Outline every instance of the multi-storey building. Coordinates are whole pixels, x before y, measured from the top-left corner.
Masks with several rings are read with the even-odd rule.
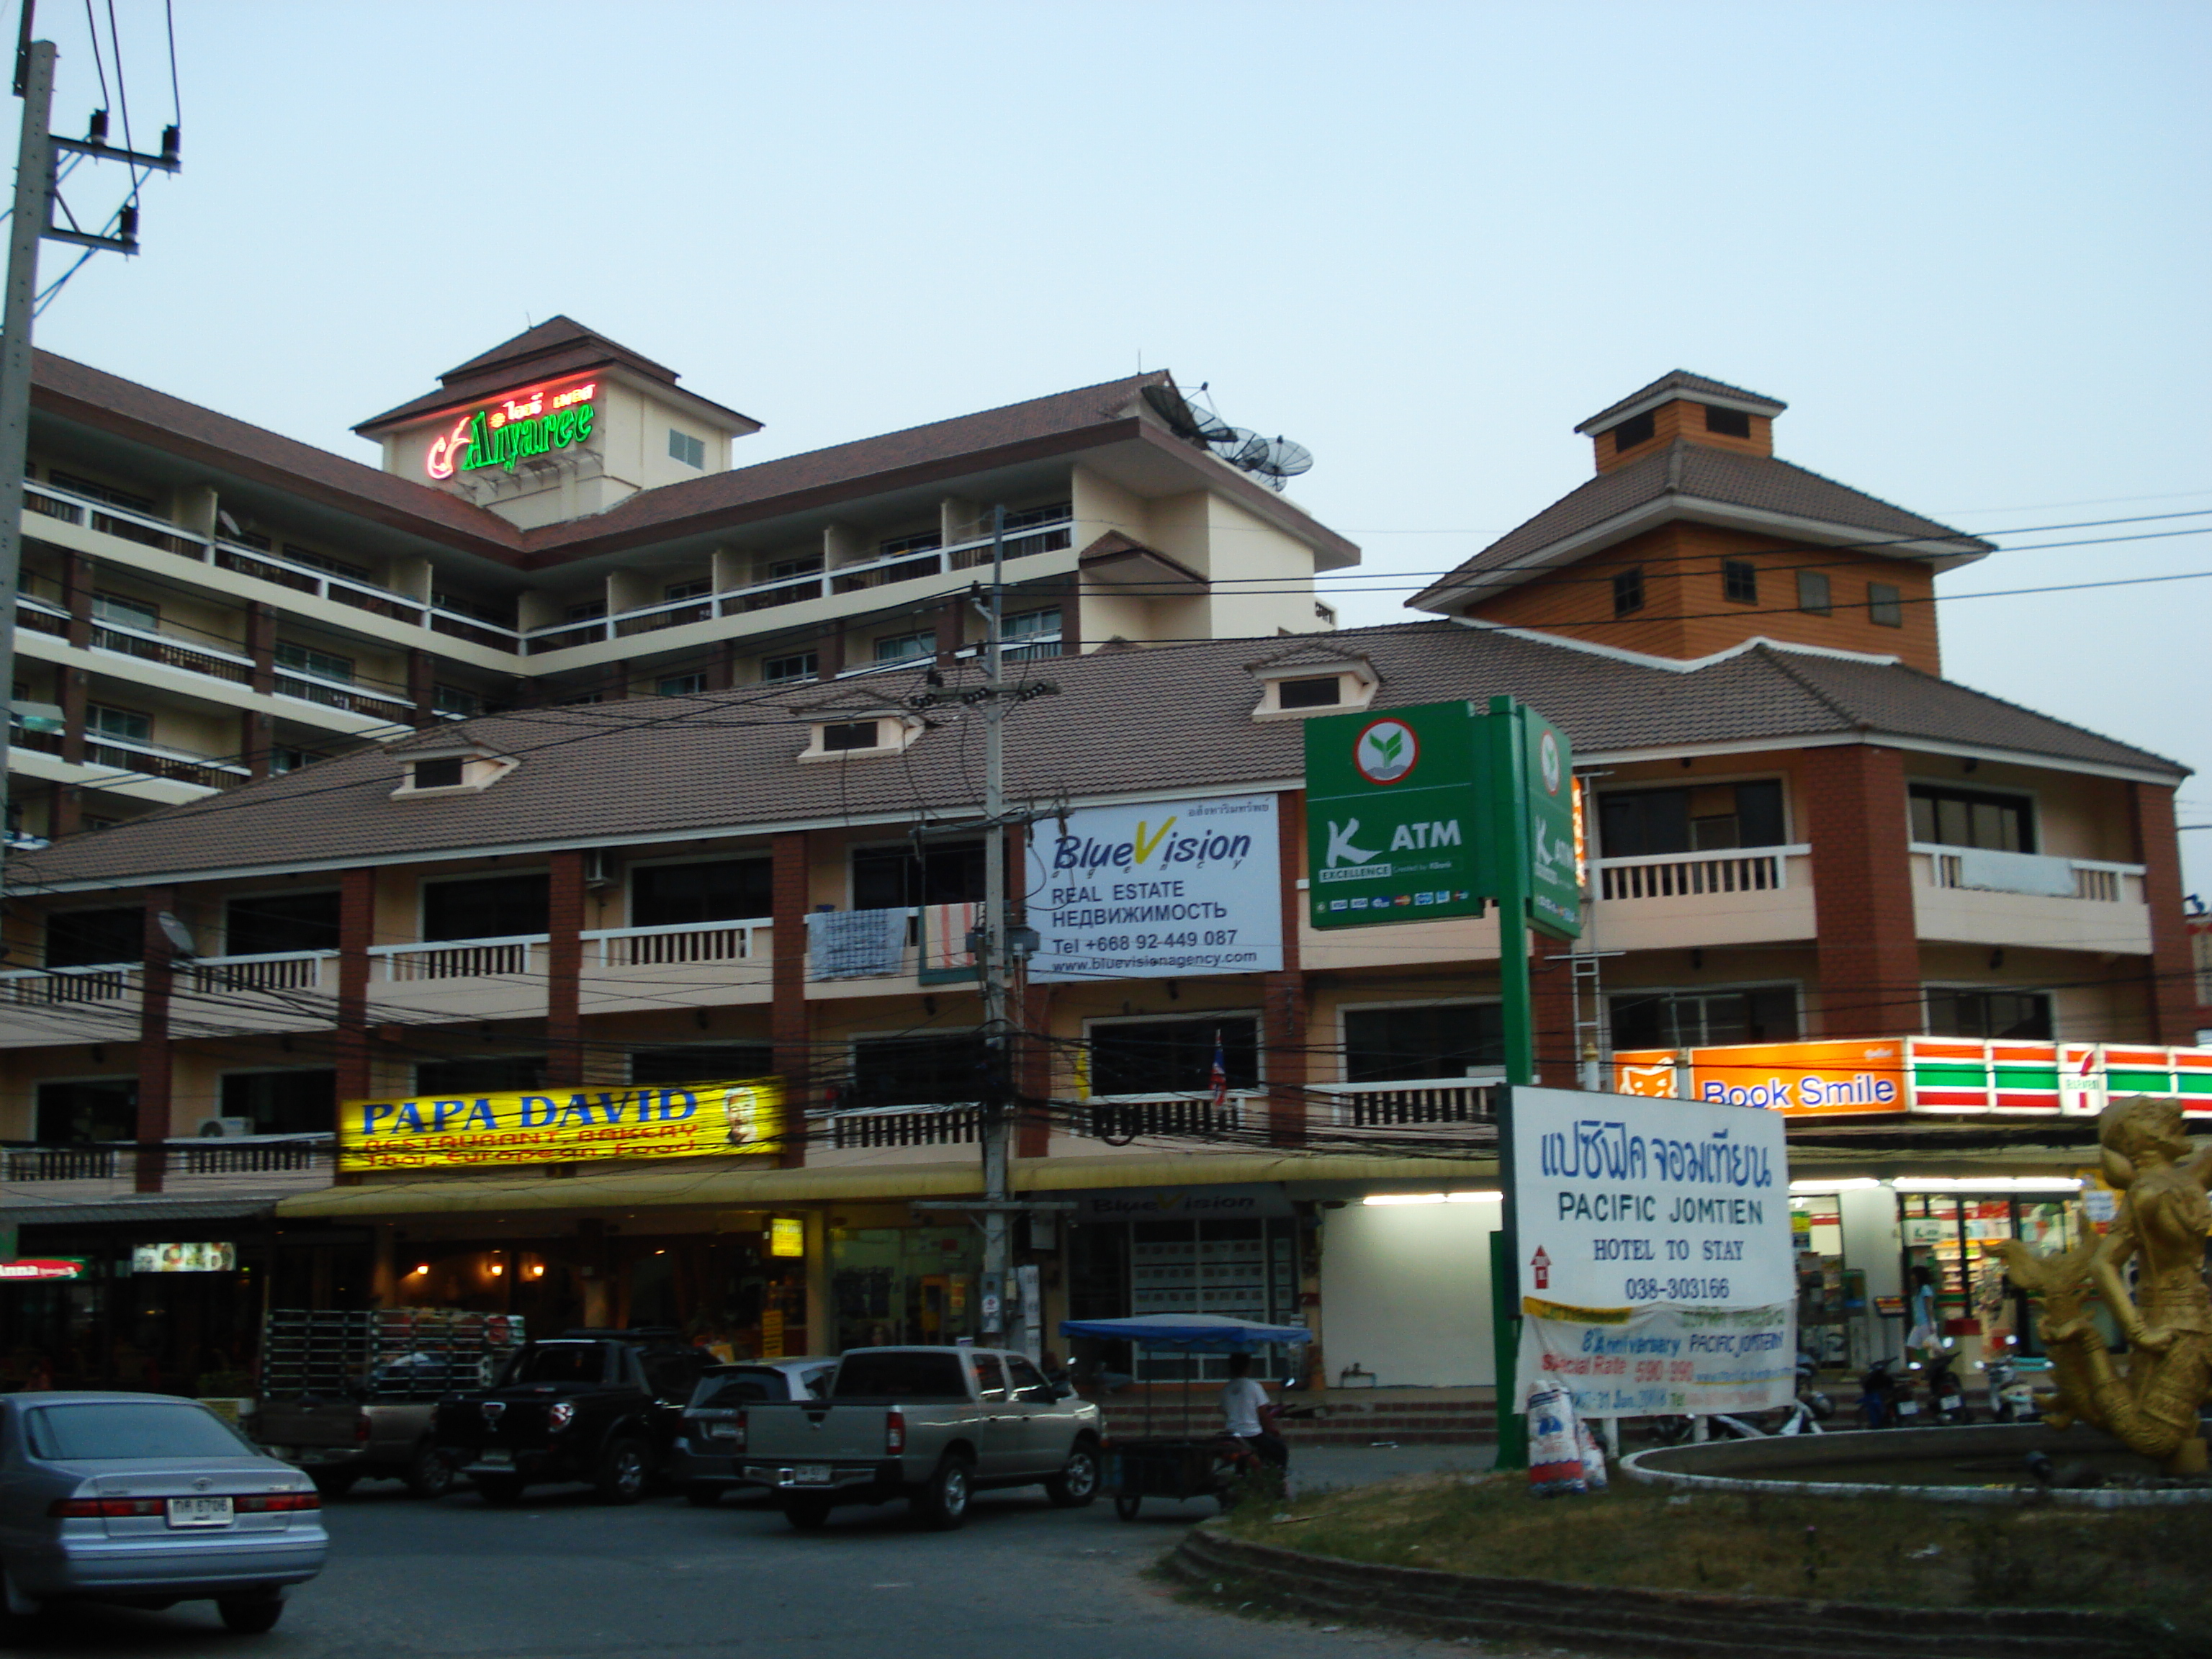
[[[1018,996],[1016,1189],[1073,1204],[1066,1227],[1024,1233],[1040,1318],[1204,1307],[1316,1325],[1328,1372],[1413,1383],[1488,1382],[1486,1233],[1494,1224],[1499,922],[1492,917],[1317,930],[1305,881],[1301,786],[1303,723],[1316,715],[1512,694],[1573,735],[1594,829],[1582,942],[1534,953],[1543,1077],[1571,1087],[1621,1050],[1942,1035],[1990,1085],[1983,1103],[1793,1122],[1814,1290],[1835,1271],[1837,1356],[1895,1346],[1872,1309],[1924,1260],[1985,1299],[1982,1247],[2002,1232],[2063,1232],[2087,1120],[2001,1096],[2008,1043],[2189,1044],[2196,1012],[2173,832],[2174,763],[1940,678],[1933,576],[1982,544],[1768,454],[1773,401],[1674,375],[1599,417],[1601,475],[1432,588],[1425,621],[1283,641],[1287,610],[1255,641],[1178,623],[1144,645],[1023,666],[1057,687],[1008,714],[1009,787],[1051,842],[1136,811],[1156,843],[1170,819],[1254,824],[1238,855],[1267,873],[1257,939],[1167,939],[1182,965],[1030,976]],[[947,621],[927,653],[859,683],[794,684],[732,673],[728,689],[485,714],[17,857],[0,1006],[0,1122],[15,1142],[5,1194],[40,1252],[113,1261],[119,1236],[236,1243],[276,1297],[473,1303],[552,1319],[678,1321],[794,1351],[972,1329],[981,1269],[972,1231],[939,1207],[978,1191],[980,1001],[958,941],[982,892],[974,665]],[[562,1101],[635,1086],[763,1075],[782,1079],[787,1108],[773,1153],[331,1172],[326,1137],[338,1102],[447,1101],[452,1118],[502,1088]],[[1083,519],[1104,488],[1072,474],[1073,546],[1036,553],[1097,634],[1090,550],[1145,562],[1144,592],[1223,578],[1172,526],[1202,519],[1224,545],[1282,536],[1279,496],[1246,497],[1139,409],[1135,382],[1076,395],[1166,488],[1195,467],[1205,501]],[[131,1281],[36,1291],[21,1336],[89,1351],[136,1320],[135,1349],[204,1365],[216,1310]],[[268,1236],[245,1217],[271,1197],[248,1182],[290,1182]],[[175,1146],[211,1118],[256,1137]],[[451,447],[469,428],[447,400],[428,424]],[[581,473],[541,480],[540,495],[599,487]],[[1058,902],[1034,874],[1015,893],[1034,908]],[[1293,538],[1310,574],[1326,532]],[[585,649],[641,653],[615,632]]]

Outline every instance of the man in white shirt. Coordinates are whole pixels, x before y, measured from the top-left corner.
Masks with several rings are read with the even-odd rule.
[[[1289,1460],[1287,1445],[1273,1430],[1275,1411],[1261,1382],[1250,1376],[1251,1355],[1241,1352],[1231,1355],[1229,1361],[1230,1379],[1220,1390],[1219,1398],[1227,1434],[1245,1443],[1267,1465],[1286,1469]]]

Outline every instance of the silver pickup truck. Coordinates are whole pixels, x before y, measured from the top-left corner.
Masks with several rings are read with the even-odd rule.
[[[1053,1504],[1072,1508],[1090,1504],[1099,1491],[1101,1415],[1097,1407],[1052,1384],[1021,1353],[954,1346],[856,1348],[843,1355],[823,1400],[746,1405],[734,1425],[744,1478],[775,1491],[792,1526],[807,1531],[824,1526],[834,1507],[908,1499],[924,1525],[944,1531],[961,1526],[975,1491],[1042,1484]]]

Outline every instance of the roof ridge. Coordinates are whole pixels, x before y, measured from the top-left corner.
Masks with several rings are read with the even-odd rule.
[[[1856,495],[1910,518],[1917,519],[1960,540],[1971,542],[1986,550],[1995,550],[1995,544],[1969,532],[1959,530],[1928,515],[1859,488],[1776,454],[1747,456],[1714,446],[1699,445],[1699,448],[1715,455],[1727,456],[1731,460],[1765,462],[1786,468],[1821,483]]]
[[[1873,729],[1872,723],[1802,673],[1769,645],[1761,644],[1747,653],[1761,656],[1798,687],[1856,730],[1863,731]]]

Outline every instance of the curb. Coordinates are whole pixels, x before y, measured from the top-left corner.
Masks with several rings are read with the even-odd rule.
[[[2124,1615],[2070,1610],[1946,1608],[1790,1600],[1494,1577],[1353,1562],[1229,1538],[1207,1522],[1192,1528],[1164,1565],[1193,1583],[1229,1576],[1258,1585],[1300,1612],[1349,1622],[1381,1624],[1425,1635],[1549,1644],[1657,1659],[1893,1659],[1902,1651],[1962,1659],[2140,1659],[2160,1651],[2157,1633]]]

